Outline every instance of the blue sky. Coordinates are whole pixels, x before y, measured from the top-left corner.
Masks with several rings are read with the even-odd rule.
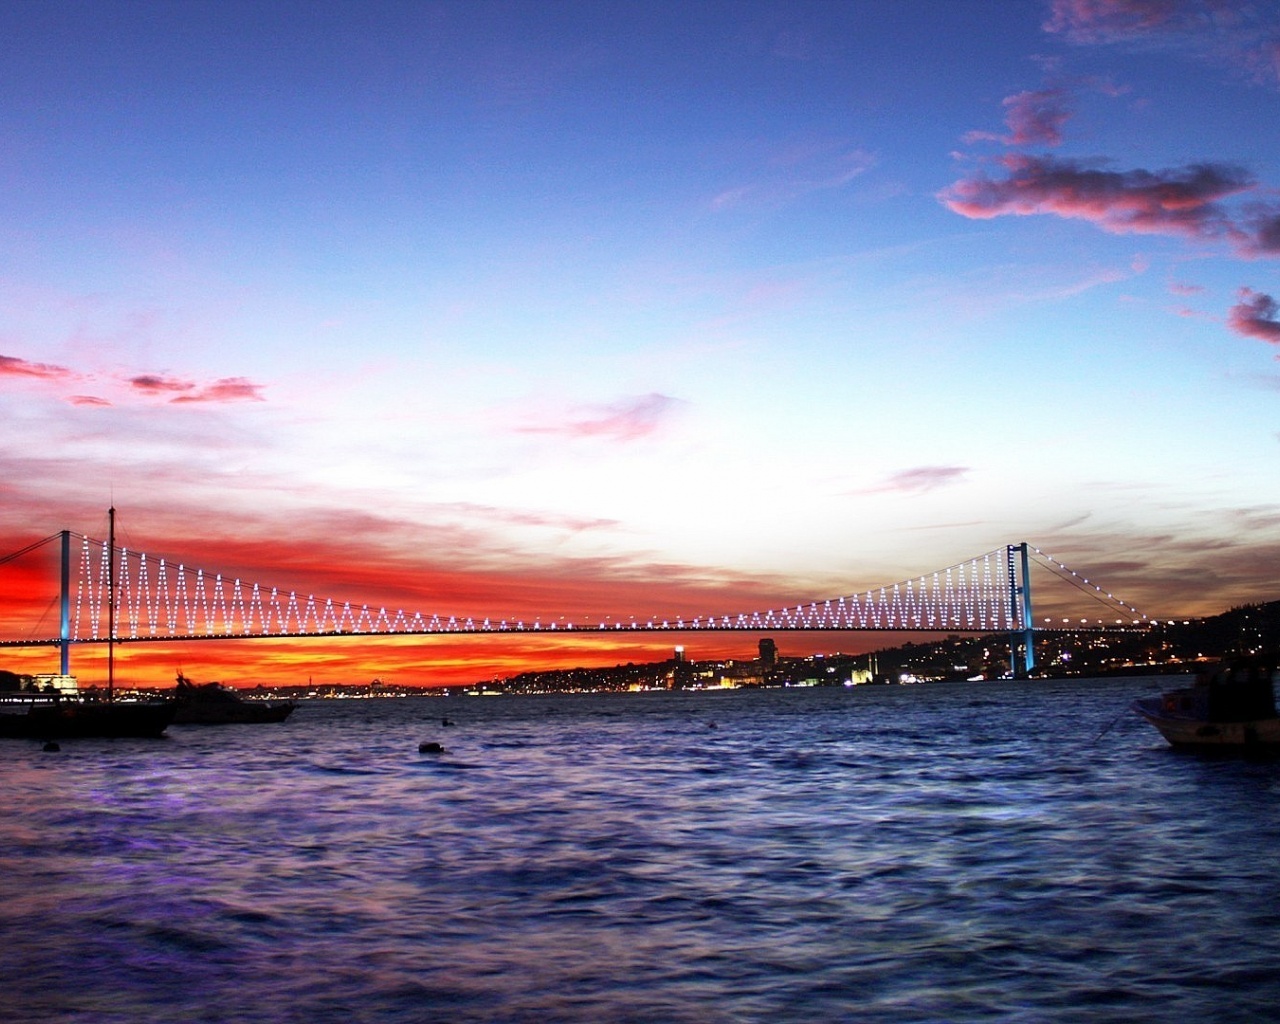
[[[264,582],[311,559],[329,568],[335,597],[394,579],[415,608],[447,612],[477,577],[506,581],[465,600],[671,603],[728,610],[841,594],[913,576],[1023,538],[1083,567],[1156,617],[1274,598],[1280,554],[1280,329],[1273,297],[1280,295],[1280,4],[1181,0],[739,3],[9,4],[0,9],[0,453],[5,550],[65,526],[93,534],[113,499],[145,548],[242,557],[226,545],[253,537]],[[586,592],[556,590],[568,575]]]

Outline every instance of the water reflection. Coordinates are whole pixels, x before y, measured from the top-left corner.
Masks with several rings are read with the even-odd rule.
[[[461,1021],[856,1021],[1265,1019],[1280,992],[1271,967],[1280,927],[1272,899],[1280,765],[1172,756],[1144,723],[1116,715],[1148,682],[1108,682],[536,698],[451,702],[445,729],[438,700],[304,704],[286,726],[172,730],[167,741],[77,741],[53,756],[19,743],[0,748],[9,794],[0,834],[0,923],[11,958],[14,1020]],[[446,754],[418,754],[424,740],[441,741]]]

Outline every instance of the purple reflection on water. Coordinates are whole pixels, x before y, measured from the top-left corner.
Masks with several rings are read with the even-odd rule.
[[[7,797],[0,825],[0,927],[11,971],[2,1019],[33,1021],[771,1021],[1080,1020],[1263,1019],[1280,995],[1271,960],[1280,932],[1270,869],[1280,832],[1280,766],[1176,756],[1135,716],[1102,731],[1149,682],[1088,682],[505,699],[451,703],[445,754],[418,754],[420,741],[445,738],[435,700],[305,703],[286,725],[171,730],[165,741],[75,741],[54,755],[17,741],[0,747]]]

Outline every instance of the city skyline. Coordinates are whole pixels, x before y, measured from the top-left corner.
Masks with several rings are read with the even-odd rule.
[[[340,599],[379,601],[429,613],[507,617],[735,612],[859,592],[1025,539],[1090,574],[1150,616],[1197,615],[1280,596],[1280,369],[1280,145],[1270,130],[1280,98],[1280,3],[1147,0],[854,3],[557,4],[16,4],[0,9],[0,395],[6,427],[0,450],[0,556],[65,527],[101,538],[113,503],[129,546]],[[550,665],[645,660],[672,642],[660,636],[608,642],[575,638],[240,643],[127,652],[125,664],[152,677],[181,660],[195,677],[369,672],[407,682],[460,682]],[[0,571],[0,614],[13,635],[48,613],[38,573]],[[19,671],[53,660],[48,651],[12,656]],[[707,657],[754,643],[729,635]]]

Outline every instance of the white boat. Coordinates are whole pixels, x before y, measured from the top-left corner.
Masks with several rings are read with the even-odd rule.
[[[1160,695],[1134,700],[1132,709],[1158,730],[1171,745],[1178,747],[1227,748],[1273,748],[1280,753],[1280,718],[1276,710],[1274,684],[1278,657],[1254,655],[1222,662],[1212,670],[1201,674],[1193,686],[1170,690]]]

